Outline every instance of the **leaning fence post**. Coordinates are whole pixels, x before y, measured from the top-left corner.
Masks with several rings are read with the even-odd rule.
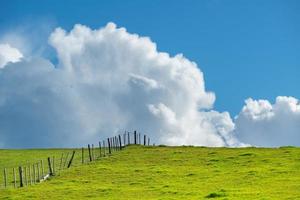
[[[51,161],[50,157],[48,157],[48,161],[49,173],[50,176],[53,176],[52,165],[51,166]]]
[[[70,168],[71,165],[75,154],[75,151],[73,151],[71,158],[68,164],[68,167],[66,168]]]
[[[23,170],[21,166],[19,166],[19,173],[20,183],[20,187],[23,187]]]
[[[108,139],[108,146],[109,154],[111,154],[111,148],[110,143],[110,139],[108,137],[107,141]]]
[[[90,163],[92,161],[92,157],[91,153],[90,144],[88,144],[88,148]]]

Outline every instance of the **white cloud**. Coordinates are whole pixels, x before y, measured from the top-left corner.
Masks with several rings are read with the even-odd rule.
[[[12,47],[8,44],[0,44],[0,68],[3,68],[7,63],[12,62],[12,63],[20,61],[20,60],[23,56],[21,52],[17,49]]]
[[[117,131],[137,129],[149,134],[158,143],[165,143],[175,145],[186,144],[216,146],[233,145],[241,145],[232,134],[234,125],[228,113],[222,113],[207,110],[212,108],[215,100],[215,94],[206,91],[202,73],[195,63],[180,55],[171,58],[167,53],[158,52],[155,44],[148,38],[128,33],[125,28],[117,28],[115,24],[109,23],[106,27],[94,30],[82,25],[76,25],[69,33],[59,27],[50,35],[49,42],[56,50],[59,63],[57,68],[47,60],[40,58],[33,58],[29,60],[13,64],[8,68],[1,69],[0,74],[0,138],[6,146],[17,147],[52,146],[64,146],[81,145],[85,143],[107,137]]]
[[[236,125],[236,131],[237,135],[240,140],[254,145],[261,146],[273,146],[294,145],[299,146],[300,132],[299,134],[300,126],[300,107],[299,100],[295,98],[291,97],[280,96],[276,98],[276,102],[273,104],[266,100],[256,100],[248,99],[245,101],[246,105],[245,105],[240,113],[237,117],[235,121]]]

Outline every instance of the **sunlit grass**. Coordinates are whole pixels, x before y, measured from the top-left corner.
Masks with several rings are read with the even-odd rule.
[[[92,163],[81,165],[80,150],[76,153],[76,162],[75,166],[54,177],[49,181],[25,188],[0,190],[0,198],[5,199],[300,199],[300,149],[289,147],[276,149],[258,148],[215,148],[193,147],[145,147],[131,146],[120,152],[115,152],[112,156],[106,157]],[[46,150],[42,153],[38,150],[32,150],[30,154],[23,153],[30,150],[0,150],[1,159],[0,166],[13,166],[30,159],[56,153],[58,157],[62,150]],[[21,154],[24,156],[12,156],[16,154]]]

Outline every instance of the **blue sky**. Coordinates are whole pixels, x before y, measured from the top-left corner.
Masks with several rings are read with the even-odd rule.
[[[75,23],[80,23],[93,28],[99,28],[111,20],[118,25],[126,28],[129,32],[150,37],[157,45],[159,50],[167,52],[173,55],[181,52],[187,58],[196,62],[204,73],[207,89],[216,93],[217,98],[214,109],[221,111],[228,111],[234,116],[239,112],[246,98],[251,97],[257,99],[267,99],[274,103],[275,97],[280,95],[300,97],[299,77],[300,73],[300,1],[255,0],[247,1],[216,0],[194,1],[160,1],[156,0],[146,1],[63,1],[54,0],[48,1],[24,1],[2,0],[0,4],[0,34],[4,34],[6,31],[32,24],[47,24],[45,36],[41,35],[41,43],[45,43],[50,32],[58,25],[69,31]],[[37,30],[30,30],[35,34]]]

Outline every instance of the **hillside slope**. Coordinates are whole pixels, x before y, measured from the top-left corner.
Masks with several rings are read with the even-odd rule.
[[[149,147],[129,146],[124,150],[89,164],[75,166],[46,182],[32,186],[19,189],[0,189],[0,199],[208,199],[212,198],[225,199],[300,199],[300,148],[292,148],[267,149],[263,148],[244,148],[240,149],[222,148],[184,147]],[[4,153],[0,150],[0,155]]]

